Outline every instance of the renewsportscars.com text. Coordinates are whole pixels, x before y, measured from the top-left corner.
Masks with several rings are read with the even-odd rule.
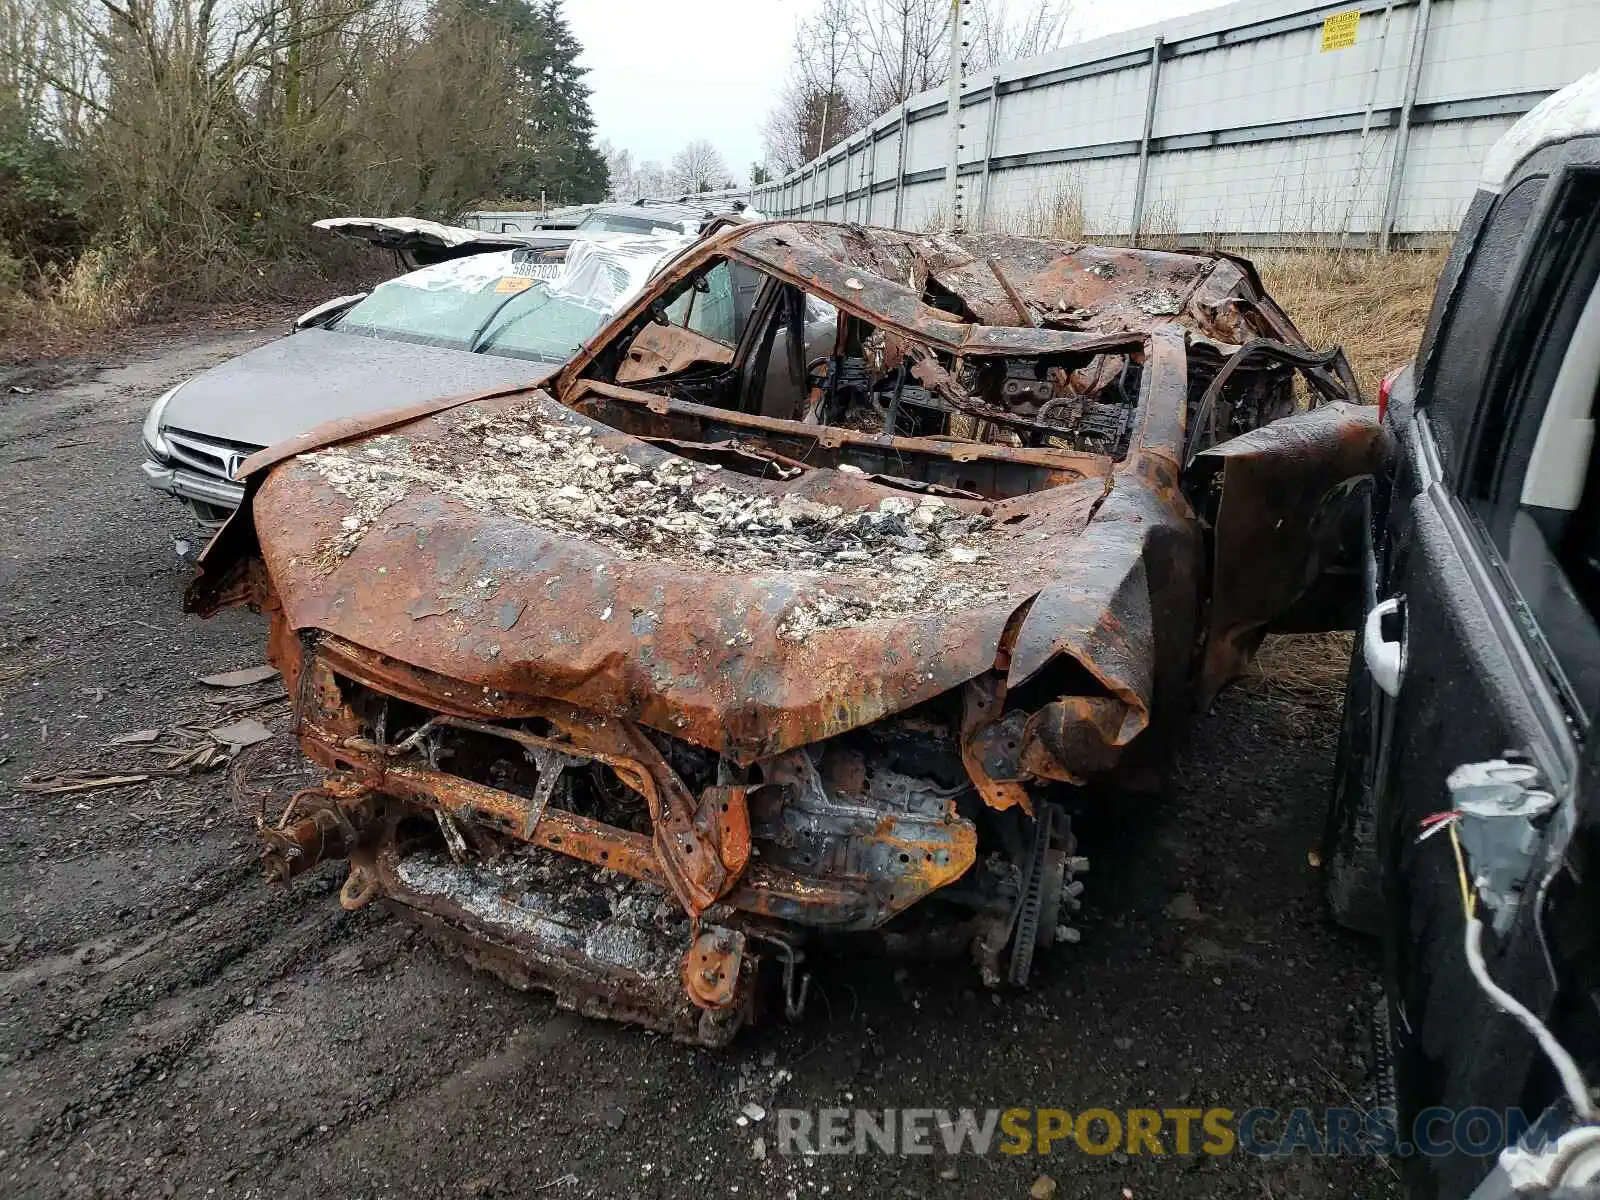
[[[1493,1154],[1518,1141],[1537,1146],[1555,1135],[1517,1109],[1425,1109],[1403,1130],[1396,1110],[1385,1108],[1272,1109],[1211,1107],[1058,1109],[1016,1107],[1004,1109],[776,1109],[774,1128],[777,1153],[791,1155],[954,1155],[965,1154],[1050,1155],[1055,1153],[1165,1155],[1350,1156]]]

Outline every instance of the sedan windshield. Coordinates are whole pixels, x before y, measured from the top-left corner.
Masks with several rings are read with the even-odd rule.
[[[686,233],[686,222],[662,217],[655,218],[610,212],[597,211],[590,214],[579,224],[578,230],[585,233],[596,232],[624,233],[659,232]]]
[[[645,281],[659,259],[681,245],[681,239],[635,238],[606,243],[578,242],[566,251],[564,261],[551,255],[521,251],[482,254],[438,264],[383,283],[330,326],[342,332],[547,362],[565,362]]]

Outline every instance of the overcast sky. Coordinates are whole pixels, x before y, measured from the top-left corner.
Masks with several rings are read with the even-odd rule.
[[[760,128],[788,70],[795,23],[814,8],[817,0],[694,0],[672,4],[657,0],[565,0],[564,9],[572,29],[585,48],[581,63],[588,68],[598,136],[632,151],[636,161],[653,159],[665,163],[686,141],[703,136],[716,145],[741,183],[762,155]],[[1071,24],[1071,32],[1085,38],[1156,22],[1212,6],[1220,0],[1078,0]]]

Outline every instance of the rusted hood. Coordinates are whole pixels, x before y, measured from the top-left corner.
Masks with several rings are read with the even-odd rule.
[[[1139,564],[1139,521],[1114,523],[1105,540],[1087,527],[1111,488],[1111,477],[1065,455],[1057,487],[997,502],[920,495],[839,470],[810,470],[783,482],[695,464],[566,409],[533,391],[427,416],[397,431],[293,458],[261,480],[252,508],[259,548],[292,629],[326,632],[485,692],[561,699],[600,713],[621,714],[745,761],[830,736],[913,706],[994,668],[1012,615],[1045,592],[1048,629],[1020,628],[1012,671],[1019,681],[1074,644],[1106,639],[1102,618]],[[1096,667],[1106,648],[1087,647],[1087,666],[1143,715],[1148,689],[1145,665]],[[193,602],[204,606],[204,575]]]

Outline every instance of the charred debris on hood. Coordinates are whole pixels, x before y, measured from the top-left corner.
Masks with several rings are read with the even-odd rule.
[[[682,257],[546,386],[451,400],[326,427],[247,463],[247,502],[208,550],[187,602],[198,612],[246,602],[271,614],[270,655],[291,686],[302,747],[329,777],[258,815],[266,873],[283,882],[334,856],[349,859],[346,906],[384,899],[513,983],[550,989],[564,1005],[720,1045],[754,1014],[764,962],[791,1016],[804,1004],[806,947],[828,935],[904,952],[969,954],[987,985],[1023,984],[1037,949],[1070,939],[1083,870],[1066,817],[1083,784],[1147,785],[1189,708],[1239,671],[1268,624],[1309,603],[1348,554],[1351,504],[1386,458],[1383,436],[1339,352],[1312,352],[1243,260],[986,235],[943,237],[819,223],[773,223],[720,230]]]

